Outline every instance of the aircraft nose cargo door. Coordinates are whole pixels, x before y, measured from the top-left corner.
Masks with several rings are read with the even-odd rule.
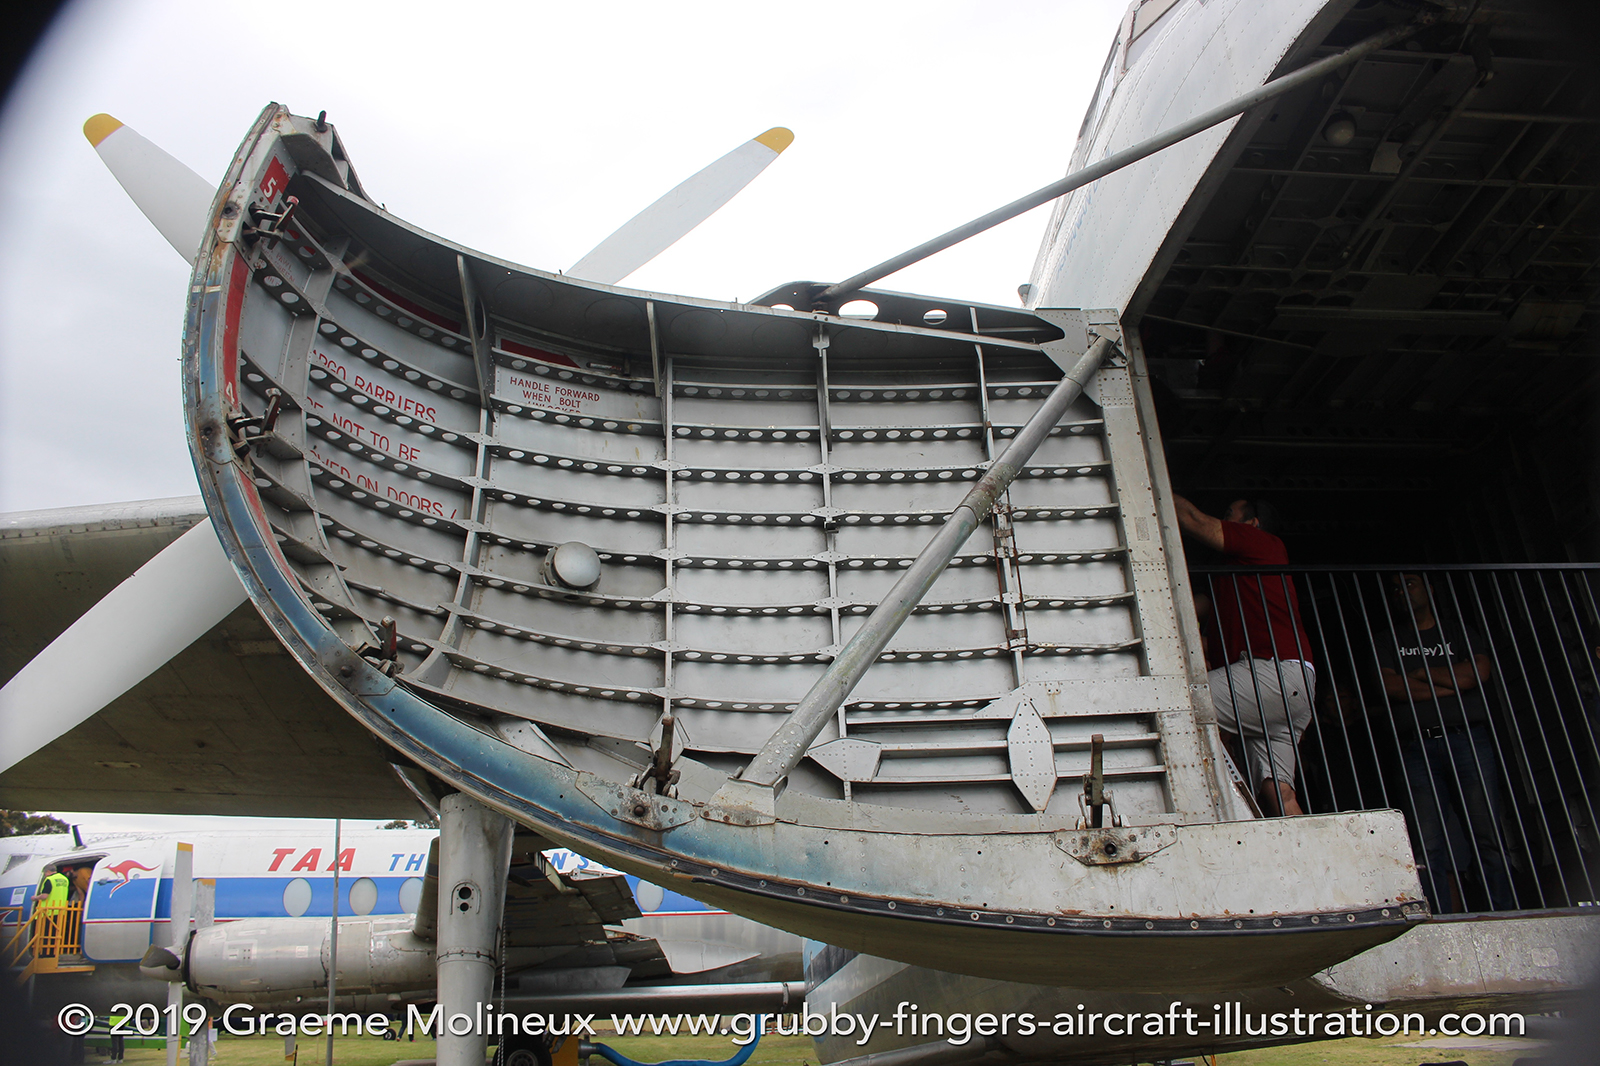
[[[113,852],[95,862],[84,910],[83,949],[86,956],[95,961],[127,961],[140,959],[152,942],[152,930],[162,886],[163,857],[159,851],[141,848]]]
[[[806,309],[807,284],[763,307],[655,296],[515,266],[453,246],[389,216],[363,194],[333,129],[272,105],[244,140],[197,263],[185,337],[185,405],[200,483],[222,543],[256,605],[307,671],[376,735],[434,774],[559,842],[658,885],[819,940],[943,970],[1068,985],[1091,968],[1106,985],[1174,992],[1285,983],[1398,935],[1425,909],[1400,815],[1391,811],[1254,821],[1217,768],[1219,748],[1200,661],[1180,622],[1176,545],[1138,352],[1107,313],[1033,312],[867,290],[871,318]],[[829,700],[820,679],[865,666]]]

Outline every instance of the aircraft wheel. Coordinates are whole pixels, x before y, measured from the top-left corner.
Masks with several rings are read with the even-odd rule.
[[[503,1066],[551,1066],[552,1060],[549,1052],[541,1038],[525,1036],[507,1037],[497,1060]]]

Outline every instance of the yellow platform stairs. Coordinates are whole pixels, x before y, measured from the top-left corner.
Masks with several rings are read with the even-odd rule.
[[[96,968],[81,955],[82,902],[74,901],[59,907],[38,907],[29,918],[24,908],[8,908],[4,919],[7,926],[15,922],[16,930],[5,946],[6,968],[18,970],[16,981],[19,985],[36,975],[59,973],[86,973]]]

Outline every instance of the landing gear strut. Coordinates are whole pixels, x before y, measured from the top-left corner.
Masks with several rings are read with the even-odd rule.
[[[487,1036],[478,1026],[491,997],[498,959],[499,939],[514,823],[464,794],[454,793],[439,803],[440,837],[437,960],[438,1001],[442,1008],[436,1059],[438,1066],[482,1066],[487,1050]]]

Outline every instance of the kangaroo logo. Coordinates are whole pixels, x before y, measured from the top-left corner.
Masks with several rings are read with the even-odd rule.
[[[157,872],[160,867],[148,867],[129,859],[103,868],[103,872],[114,876],[108,878],[104,878],[98,883],[102,884],[113,883],[109,895],[114,897],[115,893],[135,879],[134,871]]]

